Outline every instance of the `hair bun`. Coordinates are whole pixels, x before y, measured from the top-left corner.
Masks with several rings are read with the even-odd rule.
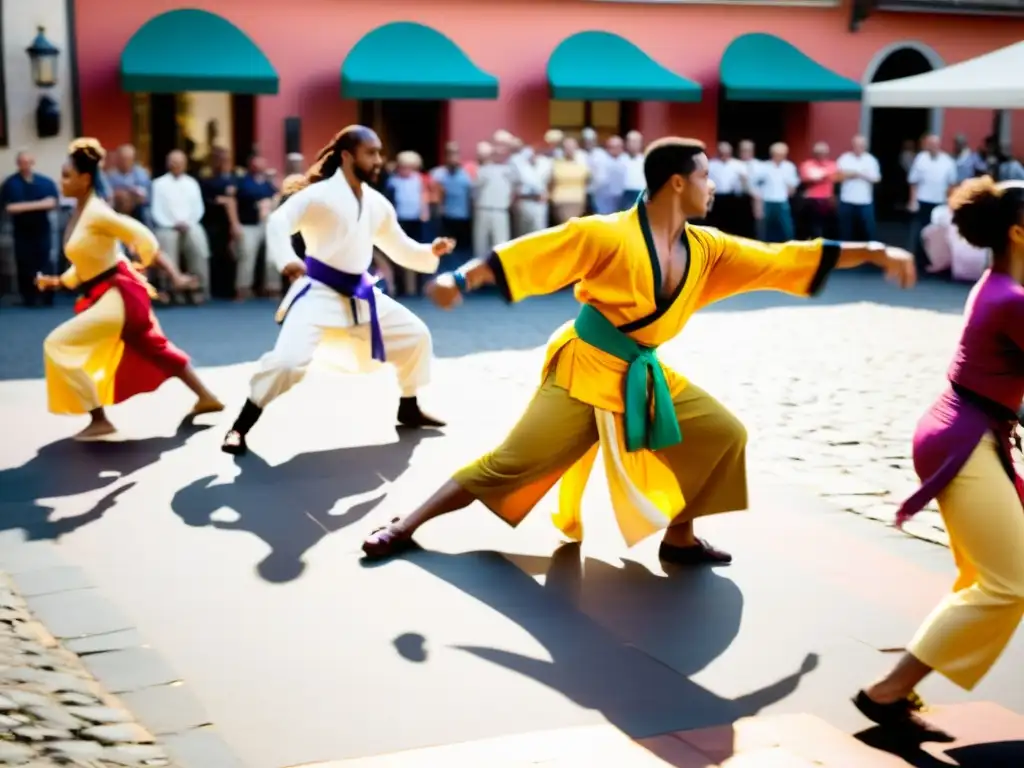
[[[80,154],[96,162],[102,162],[106,155],[106,151],[97,139],[89,137],[84,137],[73,140],[69,147],[69,154]]]
[[[1007,221],[1003,209],[1003,198],[1004,190],[997,185],[990,175],[966,180],[955,189],[949,199],[949,205],[953,213],[953,222],[962,238],[977,248],[998,250],[1005,241],[1007,230],[1012,221]],[[1015,206],[1013,211],[1007,212],[1016,215]]]

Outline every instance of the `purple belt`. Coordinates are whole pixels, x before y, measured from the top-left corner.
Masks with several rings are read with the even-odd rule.
[[[360,299],[368,302],[370,314],[371,357],[375,360],[385,362],[385,351],[382,331],[379,320],[374,287],[377,280],[367,272],[360,274],[352,274],[335,269],[312,257],[306,255],[305,264],[308,277],[321,283],[352,300],[353,322],[358,325],[358,316],[356,312],[355,299]]]
[[[1024,503],[1024,484],[1013,466],[1011,443],[1016,418],[1012,411],[953,383],[920,420],[914,436],[914,467],[922,482],[918,490],[903,503],[897,513],[897,521],[901,523],[909,519],[923,508],[953,481],[987,432],[994,434],[1000,461]]]

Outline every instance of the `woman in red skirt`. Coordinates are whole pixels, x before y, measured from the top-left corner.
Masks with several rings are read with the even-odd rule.
[[[200,382],[186,355],[164,337],[150,306],[153,289],[122,254],[120,243],[135,250],[144,268],[154,263],[170,272],[179,283],[183,278],[160,254],[155,236],[140,222],[117,213],[97,195],[95,187],[104,150],[95,139],[78,139],[70,145],[69,157],[62,170],[62,193],[78,202],[65,234],[65,253],[72,266],[60,276],[38,276],[39,289],[66,289],[80,292],[74,317],[58,326],[44,341],[45,368],[50,412],[61,414],[89,414],[93,421],[75,437],[79,440],[98,440],[117,432],[103,409],[141,393],[155,391],[167,378],[179,378],[199,397],[192,414],[223,411],[223,404]]]

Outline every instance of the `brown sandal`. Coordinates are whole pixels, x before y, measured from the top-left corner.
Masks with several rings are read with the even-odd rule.
[[[374,560],[384,559],[401,554],[415,546],[411,536],[403,536],[394,532],[392,526],[401,521],[398,517],[392,519],[388,526],[383,526],[372,531],[362,545],[362,549],[367,558]]]

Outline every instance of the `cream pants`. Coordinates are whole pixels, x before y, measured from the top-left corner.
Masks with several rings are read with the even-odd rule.
[[[259,251],[265,239],[266,228],[264,223],[252,225],[242,225],[242,241],[236,245],[238,256],[236,272],[236,291],[251,291],[255,281],[256,276],[255,272]]]
[[[994,438],[989,434],[982,440],[958,475],[937,498],[947,528],[959,575],[952,592],[929,616],[908,648],[911,654],[964,689],[972,690],[1000,656],[1024,617],[1024,509],[1013,485],[1000,463]]]
[[[505,243],[511,239],[511,229],[510,214],[509,210],[489,209],[475,209],[473,220],[473,240],[474,256],[478,258],[486,258],[490,252],[498,245]]]
[[[347,372],[370,372],[380,365],[372,358],[368,304],[360,299],[355,301],[359,324],[353,322],[350,299],[311,279],[309,291],[292,305],[285,319],[273,350],[263,356],[251,381],[250,399],[262,409],[302,380],[320,345],[324,341],[326,361]],[[433,340],[426,325],[408,309],[377,290],[376,301],[387,361],[395,367],[402,396],[410,397],[429,382]]]
[[[209,270],[210,248],[206,232],[201,224],[193,224],[185,233],[173,228],[156,228],[155,233],[161,250],[177,267],[183,260],[185,272],[197,276],[200,282],[200,289],[207,298],[209,297]]]

